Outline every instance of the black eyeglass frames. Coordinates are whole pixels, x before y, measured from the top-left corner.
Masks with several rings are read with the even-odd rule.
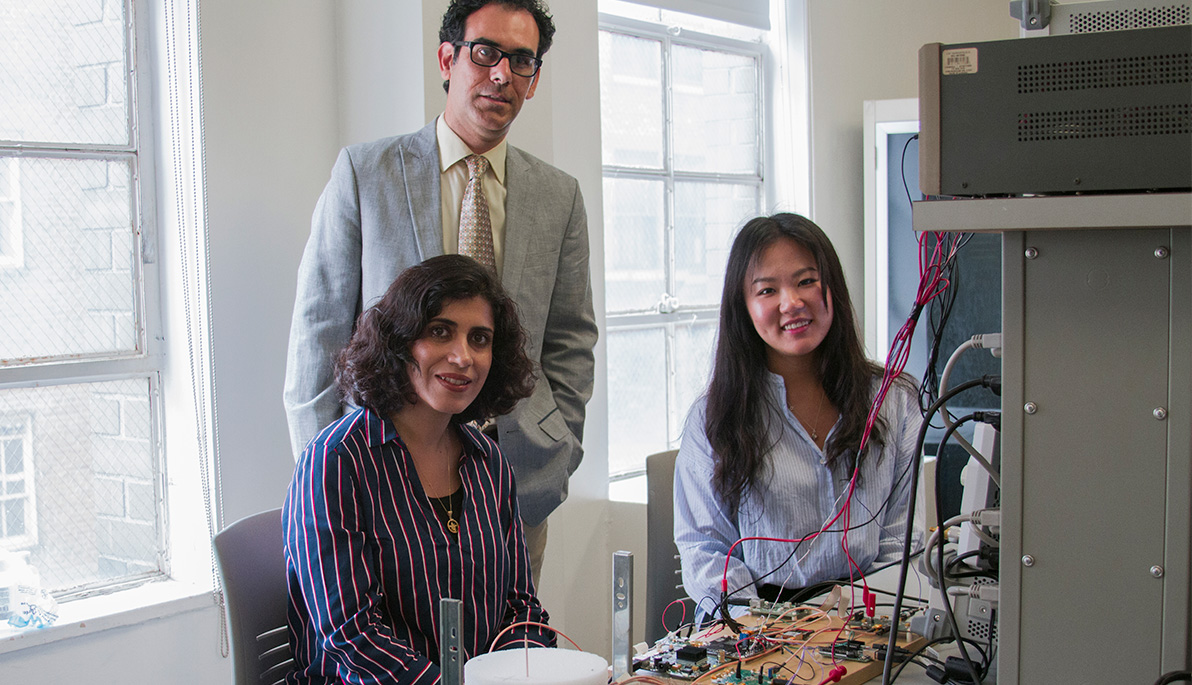
[[[468,47],[471,61],[478,66],[487,67],[496,67],[502,59],[508,59],[511,72],[522,77],[533,77],[541,66],[542,60],[530,54],[506,52],[490,44],[471,41],[456,41],[451,44],[457,47]]]

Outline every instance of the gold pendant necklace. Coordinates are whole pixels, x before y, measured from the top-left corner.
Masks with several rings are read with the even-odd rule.
[[[439,505],[447,515],[447,521],[446,526],[449,532],[453,534],[458,534],[459,526],[458,522],[453,515],[453,507],[448,505],[444,505],[441,498],[430,498],[432,499],[439,504]],[[446,498],[450,504],[451,499],[450,495]]]
[[[453,514],[453,508],[452,504],[454,492],[445,498],[433,498],[444,511],[447,515],[446,527],[451,534],[457,535],[459,530],[459,524]],[[450,482],[451,459],[447,459],[447,481]],[[442,499],[446,499],[448,504],[444,505]],[[460,458],[463,458],[461,453]]]

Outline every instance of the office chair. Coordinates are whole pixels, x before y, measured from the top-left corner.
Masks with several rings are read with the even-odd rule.
[[[667,634],[663,619],[664,610],[675,600],[683,599],[688,621],[693,618],[694,602],[687,598],[682,586],[681,567],[673,532],[673,491],[674,469],[677,450],[671,450],[646,456],[647,485],[647,537],[646,640],[650,645]],[[677,627],[684,612],[676,606],[667,615],[671,629]]]
[[[288,600],[281,509],[274,509],[243,518],[216,534],[213,543],[224,594],[234,678],[236,685],[275,685],[282,682],[293,663],[289,642],[287,622]]]

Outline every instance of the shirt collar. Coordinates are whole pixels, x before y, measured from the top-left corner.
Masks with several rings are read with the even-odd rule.
[[[445,116],[439,115],[436,124],[436,133],[440,157],[440,171],[443,172],[469,155],[475,154],[450,127],[445,120]],[[507,149],[507,140],[502,140],[498,145],[481,155],[488,159],[497,180],[503,185],[505,181],[505,168]]]
[[[398,434],[395,426],[391,420],[380,413],[366,408],[365,415],[368,444],[373,447],[397,440]],[[488,459],[489,455],[479,429],[469,424],[452,424],[458,426],[465,455]]]

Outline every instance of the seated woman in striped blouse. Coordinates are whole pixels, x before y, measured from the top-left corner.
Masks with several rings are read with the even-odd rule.
[[[550,629],[527,625],[506,633],[499,645],[490,644],[502,629],[522,620],[546,624],[547,615],[535,595],[511,467],[497,446],[472,423],[507,412],[532,391],[532,365],[523,350],[524,336],[512,304],[493,275],[470,258],[445,254],[402,272],[380,301],[360,316],[351,340],[337,360],[337,382],[346,400],[357,408],[321,431],[306,447],[296,467],[283,510],[290,604],[289,621],[296,666],[287,683],[363,682],[420,685],[439,682],[439,600],[448,597],[463,600],[462,643],[466,658],[512,644],[555,645]]]
[[[921,421],[914,384],[900,376],[890,389],[863,454],[857,453],[872,402],[881,384],[884,368],[865,358],[841,264],[826,234],[811,221],[791,213],[749,220],[734,240],[727,263],[713,373],[708,391],[690,410],[676,463],[674,494],[676,544],[680,552],[685,590],[705,612],[721,604],[722,592],[736,599],[789,599],[791,590],[867,572],[874,564],[897,559],[902,549],[909,498],[909,470]],[[753,536],[805,541],[801,543],[739,539]]]

